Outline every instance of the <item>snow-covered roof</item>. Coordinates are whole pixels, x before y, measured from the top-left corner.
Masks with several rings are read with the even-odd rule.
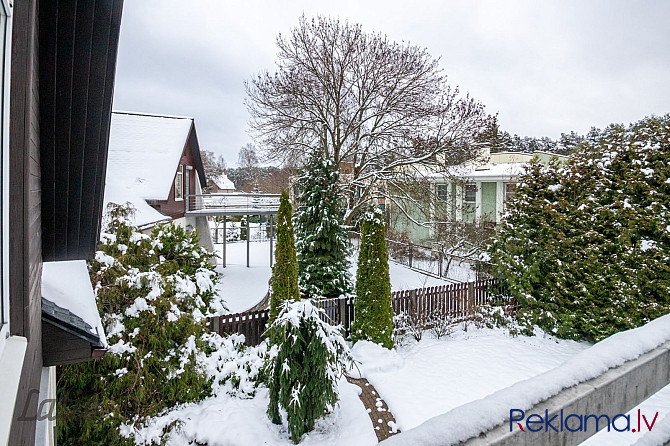
[[[168,197],[181,155],[187,142],[194,118],[127,112],[113,112],[111,125],[107,169],[107,183],[112,182],[132,188],[136,195],[146,200],[164,200]]]
[[[134,225],[141,229],[159,222],[172,220],[171,218],[161,213],[152,207],[130,187],[108,180],[105,188],[104,203],[104,209],[105,211],[109,203],[113,203],[121,205],[129,203],[135,208],[135,212],[132,218]]]
[[[212,178],[212,180],[219,189],[226,190],[235,190],[235,187],[233,183],[227,176],[225,173],[221,173],[220,175]]]
[[[101,322],[92,285],[90,281],[86,260],[75,260],[73,261],[44,262],[42,271],[41,292],[43,298],[81,318],[88,326],[91,333],[100,339],[100,343],[103,347],[107,346],[106,338]]]
[[[472,180],[501,180],[508,179],[520,175],[524,170],[528,163],[503,163],[497,164],[493,163],[482,166],[470,165],[464,165],[454,166],[448,169],[447,175]],[[441,177],[445,174],[434,174],[433,177]]]

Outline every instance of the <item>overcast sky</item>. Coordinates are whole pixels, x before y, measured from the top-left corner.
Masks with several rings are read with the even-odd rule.
[[[451,85],[458,85],[485,105],[488,113],[499,113],[500,128],[519,135],[558,138],[561,132],[587,132],[591,126],[603,127],[612,122],[630,123],[651,114],[670,113],[670,1],[563,0],[559,1],[348,1],[305,1],[125,0],[123,13],[114,100],[115,110],[151,112],[194,117],[201,148],[224,155],[230,168],[236,166],[238,149],[252,140],[248,133],[244,80],[265,69],[273,71],[276,52],[275,38],[296,26],[300,15],[324,15],[362,24],[365,31],[381,31],[396,41],[407,41],[425,48],[440,61]]]

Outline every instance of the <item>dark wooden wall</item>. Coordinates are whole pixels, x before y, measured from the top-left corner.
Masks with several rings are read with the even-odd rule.
[[[42,198],[43,257],[45,261],[83,259],[93,257],[97,246],[102,210],[115,69],[122,7],[122,0],[113,0],[76,2],[65,0],[40,0],[39,26],[40,30],[40,117],[41,121],[40,148],[42,163],[42,176],[45,186]]]
[[[41,329],[41,195],[39,153],[40,129],[39,121],[38,8],[37,0],[16,1],[14,6],[10,101],[10,207],[9,222],[10,238],[9,242],[10,294],[10,327],[12,334],[26,337],[28,342],[10,435],[9,444],[13,446],[34,445],[35,421],[17,421],[18,416],[25,410],[24,405],[29,402],[28,413],[36,413],[38,400],[28,397],[30,391],[39,387],[42,362]]]

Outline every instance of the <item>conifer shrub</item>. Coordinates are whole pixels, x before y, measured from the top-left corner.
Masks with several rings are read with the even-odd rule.
[[[277,339],[277,354],[270,359],[268,385],[270,396],[268,414],[273,423],[278,424],[282,422],[280,408],[286,412],[289,433],[293,442],[297,444],[303,435],[313,429],[316,421],[332,411],[338,400],[338,381],[351,362],[351,358],[347,345],[338,328],[330,325],[322,320],[324,312],[307,301],[294,302],[286,301],[281,304],[279,315],[268,329],[270,339]]]
[[[382,345],[387,348],[393,348],[393,313],[388,258],[385,236],[385,230],[382,211],[378,208],[374,208],[363,215],[361,223],[361,237],[356,282],[354,307],[355,317],[351,329],[351,336],[353,341],[368,340]]]
[[[586,142],[573,151],[566,165],[553,161],[546,166],[534,161],[521,178],[516,197],[508,206],[508,211],[497,231],[490,249],[497,276],[506,280],[509,291],[519,306],[517,317],[524,327],[536,325],[561,337],[597,341],[620,331],[636,327],[670,312],[670,162],[670,115],[646,118],[628,128],[613,125],[599,142]]]
[[[139,233],[127,219],[132,211],[129,207],[113,205],[95,259],[88,265],[109,347],[107,354],[100,360],[63,366],[59,375],[57,390],[59,445],[99,444],[112,445],[134,444],[132,440],[119,436],[121,425],[131,425],[176,405],[200,400],[212,392],[213,377],[205,371],[204,362],[217,340],[207,330],[205,317],[224,312],[223,304],[214,294],[214,286],[219,277],[208,262],[212,255],[199,245],[196,233],[172,224],[156,227],[150,235]]]
[[[275,254],[275,263],[272,270],[271,282],[269,325],[275,319],[283,302],[300,300],[300,293],[298,285],[298,272],[295,243],[292,220],[292,208],[287,191],[283,190],[281,195],[277,218],[277,238]]]
[[[341,204],[338,166],[331,159],[324,159],[320,151],[313,151],[296,181],[300,191],[298,198],[298,205],[295,216],[296,244],[300,287],[305,296],[313,298],[334,297],[345,295],[351,291],[348,256],[349,246],[346,229],[343,225],[344,217],[344,210]]]

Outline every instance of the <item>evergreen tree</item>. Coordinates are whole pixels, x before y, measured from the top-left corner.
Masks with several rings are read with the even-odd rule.
[[[298,271],[292,220],[292,207],[290,203],[288,193],[283,189],[281,196],[277,219],[277,241],[275,255],[275,263],[272,270],[271,285],[270,308],[270,314],[269,325],[275,319],[283,302],[300,300],[300,294],[298,284]]]
[[[208,334],[206,315],[223,313],[223,305],[214,294],[217,277],[209,262],[211,255],[199,245],[197,234],[172,224],[156,227],[150,236],[138,232],[128,221],[130,209],[118,206],[111,210],[111,220],[102,236],[95,260],[90,262],[90,272],[110,351],[100,360],[62,366],[57,391],[59,444],[68,445],[95,444],[134,444],[133,440],[120,437],[120,426],[133,424],[178,404],[197,401],[209,395],[212,389],[211,380],[198,364],[198,360],[210,347],[205,339]]]
[[[366,340],[378,343],[387,348],[393,348],[393,312],[388,257],[382,211],[378,207],[365,213],[361,225],[361,238],[356,279],[356,296],[354,304],[356,316],[351,329],[353,341]]]
[[[337,328],[323,321],[324,312],[307,301],[296,302],[284,301],[281,306],[280,313],[268,330],[270,338],[279,340],[277,355],[270,360],[268,386],[270,393],[270,402],[268,408],[268,415],[275,424],[281,423],[280,407],[286,411],[289,433],[294,443],[298,443],[303,434],[312,430],[317,419],[332,411],[338,399],[338,381],[352,360],[345,341]]]
[[[301,291],[311,298],[337,297],[348,293],[351,288],[348,276],[349,263],[347,257],[349,248],[346,230],[343,225],[344,213],[340,202],[339,185],[339,174],[336,166],[330,159],[324,159],[320,152],[314,151],[310,156],[308,161],[297,180],[297,184],[301,192],[298,198],[299,205],[295,217],[297,258]]]
[[[670,311],[670,157],[670,114],[660,118],[647,118],[626,129],[619,126],[609,126],[600,139],[588,140],[576,148],[565,166],[555,161],[546,167],[534,162],[521,178],[516,197],[495,236],[490,252],[499,277],[506,279],[511,293],[521,307],[517,317],[529,326],[537,325],[562,337],[598,341],[619,331],[639,326]]]

